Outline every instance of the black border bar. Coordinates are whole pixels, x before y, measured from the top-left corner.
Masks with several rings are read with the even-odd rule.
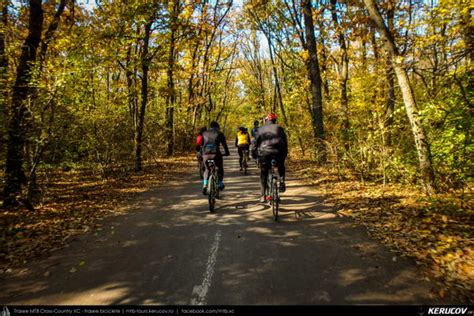
[[[33,315],[186,315],[190,316],[195,315],[257,315],[268,314],[272,315],[276,314],[291,315],[361,315],[368,316],[372,315],[383,316],[399,315],[408,316],[453,315],[467,315],[474,316],[474,309],[472,305],[433,305],[429,306],[421,305],[319,305],[290,306],[286,305],[281,306],[265,305],[261,306],[233,305],[176,306],[172,305],[168,306],[164,305],[131,305],[101,306],[93,305],[89,306],[81,305],[10,305],[0,306],[0,316]]]

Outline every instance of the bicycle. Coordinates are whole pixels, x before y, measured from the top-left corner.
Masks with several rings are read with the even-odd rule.
[[[218,182],[217,171],[217,167],[215,164],[214,160],[208,160],[207,163],[208,163],[209,171],[208,185],[207,189],[209,205],[209,209],[211,213],[214,212],[216,199],[219,198]]]
[[[280,201],[278,183],[278,169],[277,162],[274,158],[271,161],[271,167],[268,173],[267,177],[267,181],[265,191],[266,200],[268,201],[272,207],[272,211],[275,221],[278,221],[278,214]]]

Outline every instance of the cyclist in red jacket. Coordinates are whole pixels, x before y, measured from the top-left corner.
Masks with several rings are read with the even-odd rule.
[[[207,161],[213,159],[218,169],[217,171],[218,181],[218,189],[223,190],[225,186],[223,181],[224,175],[223,160],[223,156],[227,156],[231,155],[229,151],[224,134],[219,130],[219,124],[214,121],[210,123],[210,129],[203,132],[202,143],[199,144],[202,146],[203,160],[205,167],[204,177],[203,182],[203,188],[202,190],[203,194],[207,194],[207,190],[209,171]],[[221,144],[224,150],[224,155],[220,152],[220,146]]]

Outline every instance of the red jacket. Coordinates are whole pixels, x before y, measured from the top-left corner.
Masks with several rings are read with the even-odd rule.
[[[201,150],[202,145],[203,147],[203,136],[201,135],[197,135],[196,142],[196,152],[200,152]]]

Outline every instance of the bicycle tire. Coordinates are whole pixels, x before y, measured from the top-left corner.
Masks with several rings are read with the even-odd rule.
[[[198,161],[198,164],[200,179],[203,179],[204,177],[204,167],[203,169],[204,164],[203,163],[202,160]]]
[[[276,221],[278,221],[279,202],[278,187],[277,177],[272,177],[272,210],[275,222]]]
[[[209,178],[208,191],[209,210],[212,214],[213,213],[215,208],[216,188],[215,183],[214,176],[211,174]]]

